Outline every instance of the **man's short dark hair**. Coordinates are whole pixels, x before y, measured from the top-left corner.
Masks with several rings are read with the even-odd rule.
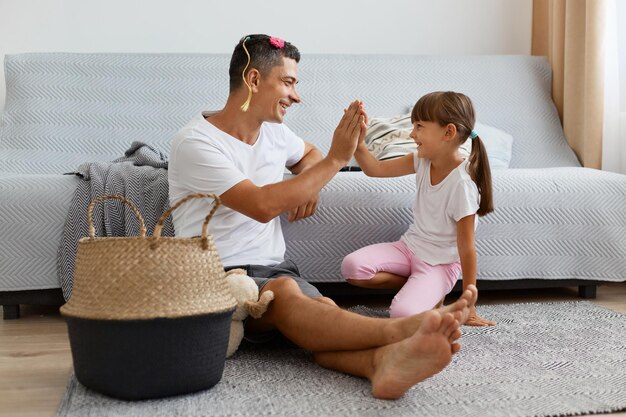
[[[300,54],[297,48],[285,40],[283,48],[278,48],[270,42],[270,36],[262,34],[245,35],[236,46],[232,55],[229,69],[230,85],[230,91],[231,93],[243,85],[242,73],[248,61],[248,58],[242,44],[247,37],[248,39],[245,44],[251,58],[247,71],[255,67],[262,75],[268,74],[274,66],[282,66],[282,58],[285,57],[293,59],[298,63],[300,60]]]

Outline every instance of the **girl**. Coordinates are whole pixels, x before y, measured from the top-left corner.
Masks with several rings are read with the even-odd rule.
[[[485,148],[477,133],[472,130],[475,123],[475,114],[471,100],[463,94],[454,92],[434,92],[421,97],[412,110],[411,118],[413,129],[410,136],[418,146],[417,152],[390,160],[378,161],[369,152],[364,142],[365,126],[354,156],[366,175],[376,177],[396,177],[415,173],[417,194],[414,206],[414,221],[398,242],[371,245],[355,251],[344,258],[341,269],[345,279],[353,285],[369,288],[400,288],[390,307],[390,317],[402,317],[425,311],[440,304],[456,283],[460,270],[463,276],[463,288],[476,283],[477,260],[474,239],[476,216],[484,216],[493,210],[491,175]],[[496,324],[478,316],[474,307],[466,324],[480,326]],[[472,150],[466,161],[457,150],[469,137],[472,142]]]

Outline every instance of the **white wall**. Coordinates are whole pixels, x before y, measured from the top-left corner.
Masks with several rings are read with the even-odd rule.
[[[532,0],[305,0],[279,1],[175,0],[0,0],[0,55],[27,52],[199,52],[230,53],[240,37],[247,33],[265,33],[285,38],[297,46],[303,55],[302,66],[306,63],[306,53],[479,54],[530,54]],[[3,72],[0,81],[0,108],[4,108],[5,86]]]

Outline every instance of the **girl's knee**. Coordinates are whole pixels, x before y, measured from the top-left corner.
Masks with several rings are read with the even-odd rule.
[[[343,260],[341,266],[341,273],[345,280],[349,282],[352,280],[365,280],[370,279],[374,275],[373,271],[369,271],[370,268],[364,263],[362,257],[358,256],[355,252],[346,256]]]
[[[358,268],[357,260],[353,253],[344,257],[342,261],[340,270],[343,277],[347,280],[352,278]]]

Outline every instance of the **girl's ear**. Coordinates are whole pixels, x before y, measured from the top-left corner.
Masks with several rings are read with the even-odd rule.
[[[456,137],[457,131],[456,125],[452,123],[448,123],[446,126],[445,135],[445,140],[449,141],[450,140],[454,139]]]

